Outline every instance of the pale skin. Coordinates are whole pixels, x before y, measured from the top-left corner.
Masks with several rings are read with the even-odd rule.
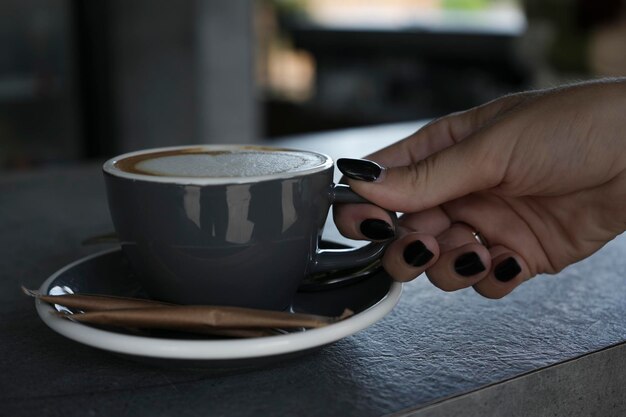
[[[384,168],[376,181],[346,180],[355,191],[377,205],[347,205],[335,207],[335,222],[343,235],[355,239],[366,239],[359,226],[366,219],[378,219],[390,222],[389,215],[381,208],[403,213],[393,241],[384,255],[383,265],[390,275],[398,281],[409,281],[424,272],[434,285],[448,292],[472,286],[480,294],[489,298],[501,298],[538,273],[554,274],[566,267],[591,255],[626,229],[626,79],[612,79],[547,90],[527,92],[504,97],[468,111],[453,114],[434,121],[409,137],[366,157]],[[485,269],[471,276],[458,275],[455,263],[460,255],[475,252]],[[404,255],[407,245],[419,240],[433,256],[426,264],[418,266],[408,264]],[[493,270],[511,257],[520,269],[506,281],[496,278]],[[479,244],[473,233],[478,230],[488,245]]]

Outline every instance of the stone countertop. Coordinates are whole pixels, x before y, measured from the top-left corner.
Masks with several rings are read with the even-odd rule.
[[[585,384],[585,375],[595,375],[594,385],[606,387],[603,396],[592,390],[572,390],[572,379],[544,376],[541,393],[514,401],[511,415],[523,415],[527,404],[554,403],[553,398],[568,399],[581,412],[591,407],[626,413],[624,373],[594,373],[601,361],[576,362],[590,354],[611,358],[608,369],[624,369],[626,361],[626,237],[620,236],[592,257],[570,267],[556,276],[540,276],[526,283],[502,300],[486,300],[470,289],[445,294],[433,286],[423,276],[406,285],[399,304],[391,314],[373,326],[318,351],[265,368],[236,370],[172,369],[137,362],[73,342],[49,330],[37,317],[32,300],[20,294],[20,284],[35,289],[51,274],[71,261],[104,248],[80,246],[83,238],[112,231],[99,164],[92,163],[2,176],[0,180],[0,338],[0,414],[15,416],[45,415],[49,416],[120,415],[319,416],[440,415],[474,415],[497,414],[502,400],[497,394],[517,381],[528,386],[528,376],[563,369],[577,369],[578,383]],[[320,150],[334,156],[360,156],[414,131],[419,122],[282,139],[276,144]],[[331,225],[327,238],[341,239]],[[458,400],[474,393],[480,394],[463,403]]]

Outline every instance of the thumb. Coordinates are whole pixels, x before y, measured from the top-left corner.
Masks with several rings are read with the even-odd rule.
[[[493,142],[484,134],[470,136],[459,142],[410,165],[386,168],[368,160],[344,159],[337,160],[337,166],[344,175],[349,178],[348,182],[355,192],[377,205],[386,209],[399,212],[418,212],[433,207],[468,194],[497,186],[504,176],[508,164],[510,152],[502,152],[490,146]]]

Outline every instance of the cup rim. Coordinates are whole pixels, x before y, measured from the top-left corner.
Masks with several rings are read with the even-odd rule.
[[[217,144],[199,144],[197,145],[184,145],[144,149],[118,155],[106,161],[102,167],[104,172],[113,176],[125,179],[145,181],[149,182],[188,185],[213,185],[254,183],[271,180],[295,178],[310,175],[333,167],[333,161],[331,157],[322,153],[306,150],[259,145],[247,145],[237,144],[233,145]],[[251,150],[265,152],[273,152],[277,151],[307,153],[321,157],[323,161],[317,166],[294,172],[285,172],[256,176],[234,177],[197,177],[165,176],[131,173],[119,169],[115,164],[120,160],[133,156],[166,151],[182,150],[185,149],[204,149],[214,151],[245,150]]]

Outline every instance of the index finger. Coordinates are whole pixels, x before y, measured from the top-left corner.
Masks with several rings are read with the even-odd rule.
[[[427,157],[459,142],[486,125],[494,118],[519,104],[527,98],[529,94],[515,94],[498,99],[466,111],[454,113],[430,122],[413,134],[399,141],[365,157],[380,164],[384,167],[396,167],[414,164]]]
[[[528,94],[518,94],[505,97],[467,111],[452,114],[431,122],[408,137],[367,156],[366,159],[374,161],[385,167],[391,168],[411,165],[464,139],[483,127],[500,114],[514,107],[526,98]],[[338,229],[344,236],[355,239],[371,238],[364,231],[363,224],[372,224],[372,221],[388,221],[389,217],[385,209],[372,205],[345,205],[339,204],[333,206],[333,213],[334,221]]]

